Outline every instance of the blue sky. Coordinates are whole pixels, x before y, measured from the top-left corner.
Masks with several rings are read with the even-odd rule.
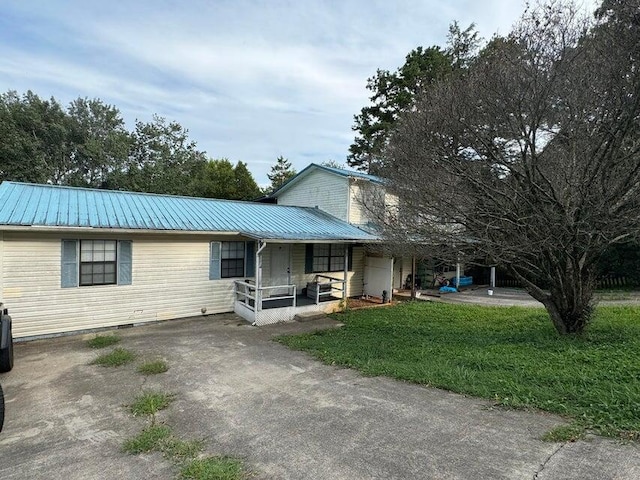
[[[394,70],[404,62],[405,55],[416,46],[444,45],[449,24],[456,19],[463,28],[473,21],[483,37],[488,38],[495,32],[507,33],[524,8],[524,0],[424,0],[420,1],[372,0],[250,0],[149,0],[108,2],[93,0],[1,0],[0,5],[0,91],[15,90],[22,93],[29,89],[43,97],[53,96],[65,105],[77,97],[99,98],[118,107],[130,129],[136,119],[148,122],[154,112],[189,128],[190,136],[211,157],[245,161],[259,184],[269,184],[266,175],[279,154],[289,158],[298,172],[310,163],[328,160],[344,163],[353,137],[353,118],[368,101],[366,81],[379,68]]]

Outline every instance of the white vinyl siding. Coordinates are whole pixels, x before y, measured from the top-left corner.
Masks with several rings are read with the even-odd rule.
[[[344,221],[348,221],[349,187],[349,179],[336,174],[321,170],[314,170],[306,176],[298,181],[293,185],[278,196],[278,205],[287,205],[309,207],[316,207]]]
[[[54,234],[31,234],[4,232],[3,250],[0,262],[3,266],[1,299],[11,311],[15,337],[23,337],[200,315],[203,307],[209,314],[233,311],[233,281],[226,279],[209,281],[209,251],[210,239],[204,237],[133,235],[132,264],[133,283],[129,285],[102,285],[84,288],[61,288],[61,236]],[[119,239],[115,236],[86,235],[87,239]]]

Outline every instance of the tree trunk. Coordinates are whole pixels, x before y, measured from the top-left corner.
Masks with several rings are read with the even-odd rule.
[[[552,280],[549,291],[544,290],[526,278],[515,269],[509,269],[531,296],[542,303],[547,311],[555,328],[560,335],[575,334],[581,334],[591,319],[594,312],[595,304],[594,300],[595,274],[590,270],[582,270],[577,276],[573,273],[579,269],[567,268],[562,275]]]

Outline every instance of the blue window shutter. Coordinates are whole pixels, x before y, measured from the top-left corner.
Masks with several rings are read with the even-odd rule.
[[[61,288],[78,287],[78,263],[77,240],[62,240],[61,245]]]
[[[348,248],[348,266],[347,270],[349,271],[353,271],[353,245],[349,245]]]
[[[313,271],[313,256],[314,244],[306,244],[305,259],[305,273],[312,273]]]
[[[245,277],[255,277],[255,241],[250,241],[246,243],[245,266]]]
[[[221,242],[211,242],[210,247],[210,254],[209,277],[210,280],[216,280],[221,278]]]
[[[132,284],[132,241],[118,241],[118,285],[128,285]]]

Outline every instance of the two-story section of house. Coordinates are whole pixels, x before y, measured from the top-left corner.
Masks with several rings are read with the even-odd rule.
[[[269,196],[280,205],[314,207],[366,231],[376,232],[377,218],[381,213],[380,205],[392,206],[398,201],[386,191],[384,180],[377,176],[360,172],[321,165],[311,164]],[[382,290],[386,290],[390,293],[393,289],[403,288],[407,275],[411,274],[411,256],[386,257],[374,248],[369,248],[362,251],[363,264],[367,272],[363,272],[363,294],[379,296]],[[371,272],[381,271],[379,278],[390,269],[392,269],[392,284],[382,288],[382,282],[374,281],[378,276]]]

